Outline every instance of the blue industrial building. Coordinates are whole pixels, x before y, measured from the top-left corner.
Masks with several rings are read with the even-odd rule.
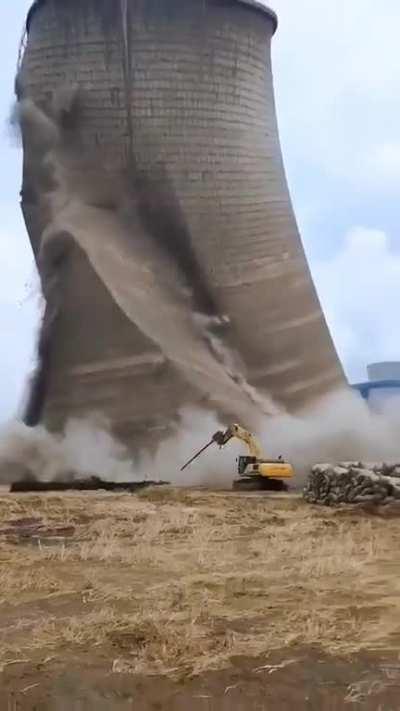
[[[400,407],[400,362],[382,362],[369,365],[367,368],[368,374],[368,381],[352,385],[353,389],[357,390],[368,403],[372,409],[380,411],[385,408],[389,403],[393,405],[393,401],[398,399]]]

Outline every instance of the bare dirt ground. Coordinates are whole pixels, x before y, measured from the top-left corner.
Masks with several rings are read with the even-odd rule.
[[[398,517],[353,510],[312,508],[296,497],[254,495],[154,488],[137,495],[0,495],[0,710],[89,711],[158,709],[194,711],[283,709],[342,709],[352,704],[364,709],[387,711],[400,708],[400,526]]]

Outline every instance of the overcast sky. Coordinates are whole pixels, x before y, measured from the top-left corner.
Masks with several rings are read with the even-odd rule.
[[[338,350],[350,380],[365,380],[365,365],[372,360],[400,359],[400,335],[397,316],[400,303],[400,240],[398,230],[400,203],[400,53],[398,47],[400,20],[399,0],[356,0],[274,0],[273,6],[280,16],[280,26],[274,41],[273,59],[278,113],[283,150],[290,188],[304,243],[321,300]],[[31,251],[19,210],[21,156],[8,126],[18,48],[25,16],[30,3],[26,0],[2,0],[0,7],[1,42],[0,49],[1,82],[0,87],[0,215],[0,330],[2,341],[0,352],[0,420],[10,417],[19,405],[27,375],[33,364],[35,335],[38,317],[38,304]]]

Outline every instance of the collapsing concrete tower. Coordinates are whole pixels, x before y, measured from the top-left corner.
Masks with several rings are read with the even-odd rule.
[[[164,436],[184,405],[202,405],[245,420],[248,412],[273,410],[272,402],[293,410],[344,384],[343,374],[316,295],[297,228],[286,183],[278,135],[272,81],[270,46],[277,24],[275,13],[253,0],[36,0],[28,16],[26,42],[16,82],[24,151],[22,206],[47,305],[39,345],[39,361],[27,413],[27,423],[45,422],[51,429],[61,429],[67,418],[98,411],[107,415],[117,436],[139,445],[150,434]]]

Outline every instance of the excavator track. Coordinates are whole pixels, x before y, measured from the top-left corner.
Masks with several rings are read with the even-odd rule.
[[[238,491],[268,491],[283,492],[288,491],[288,486],[284,481],[260,476],[251,476],[247,477],[244,477],[237,479],[233,482],[233,490]]]

